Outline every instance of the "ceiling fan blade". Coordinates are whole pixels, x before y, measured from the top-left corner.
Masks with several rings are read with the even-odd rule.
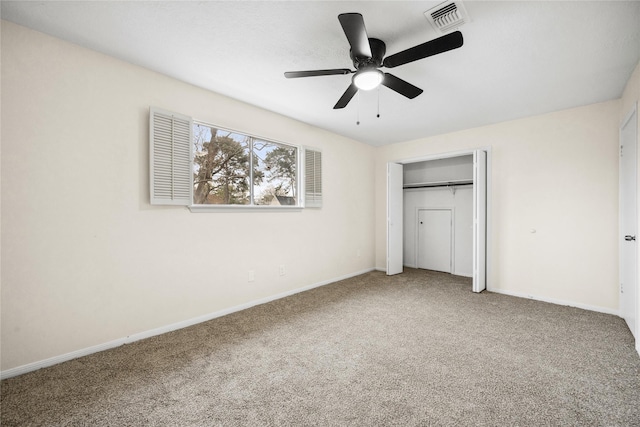
[[[341,109],[347,106],[347,105],[353,97],[357,92],[357,87],[352,82],[351,84],[344,93],[338,101],[333,108],[334,109]]]
[[[345,13],[338,16],[340,22],[351,47],[352,57],[371,58],[372,54],[367,33],[365,27],[362,15],[358,13]]]
[[[423,90],[389,73],[385,73],[382,83],[385,86],[410,99],[414,98],[421,94]]]
[[[314,77],[315,76],[340,75],[348,74],[352,73],[352,70],[346,69],[329,69],[325,70],[321,70],[299,71],[295,71],[285,72],[284,75],[287,78]]]
[[[451,33],[392,55],[384,59],[383,66],[391,68],[408,63],[434,55],[458,48],[463,45],[463,37],[461,31],[456,31]]]

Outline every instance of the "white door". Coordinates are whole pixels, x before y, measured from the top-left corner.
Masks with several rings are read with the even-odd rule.
[[[473,269],[472,288],[473,292],[481,292],[486,289],[486,216],[487,202],[486,198],[487,176],[487,156],[485,151],[480,150],[476,150],[473,157],[474,163],[473,194]]]
[[[394,163],[388,163],[387,168],[387,269],[387,275],[395,275],[403,272],[403,165]]]
[[[418,268],[452,273],[452,211],[448,209],[420,209],[418,212]]]
[[[637,259],[637,166],[637,111],[635,108],[620,128],[620,244],[620,314],[625,320],[633,335],[637,338],[638,300]]]

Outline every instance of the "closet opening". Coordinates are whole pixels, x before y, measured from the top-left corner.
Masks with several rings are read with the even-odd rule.
[[[446,154],[426,158],[405,160],[388,164],[387,213],[387,275],[402,273],[403,266],[439,271],[473,278],[473,292],[480,292],[486,288],[487,242],[487,172],[488,150],[483,150]]]

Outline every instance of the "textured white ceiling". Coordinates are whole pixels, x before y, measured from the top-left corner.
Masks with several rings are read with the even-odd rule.
[[[328,76],[288,80],[282,76],[285,71],[353,67],[349,55],[349,46],[336,15],[354,11],[363,14],[368,35],[385,41],[388,55],[438,37],[422,13],[440,3],[436,1],[254,1],[165,2],[1,1],[3,18],[173,77],[375,146],[404,141],[618,98],[640,57],[640,1],[539,1],[463,2],[473,22],[460,26],[465,42],[462,48],[392,69],[393,74],[423,89],[424,93],[411,101],[386,88],[358,94],[344,110],[331,109],[350,83],[351,75]],[[379,106],[381,117],[375,118]]]

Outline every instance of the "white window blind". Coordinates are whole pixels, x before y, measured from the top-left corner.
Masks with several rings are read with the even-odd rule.
[[[305,157],[305,207],[314,207],[318,208],[322,207],[322,151],[306,148],[304,149]]]
[[[150,198],[151,204],[168,205],[191,205],[193,188],[191,167],[192,149],[192,121],[190,117],[157,109],[151,107],[150,112]]]

